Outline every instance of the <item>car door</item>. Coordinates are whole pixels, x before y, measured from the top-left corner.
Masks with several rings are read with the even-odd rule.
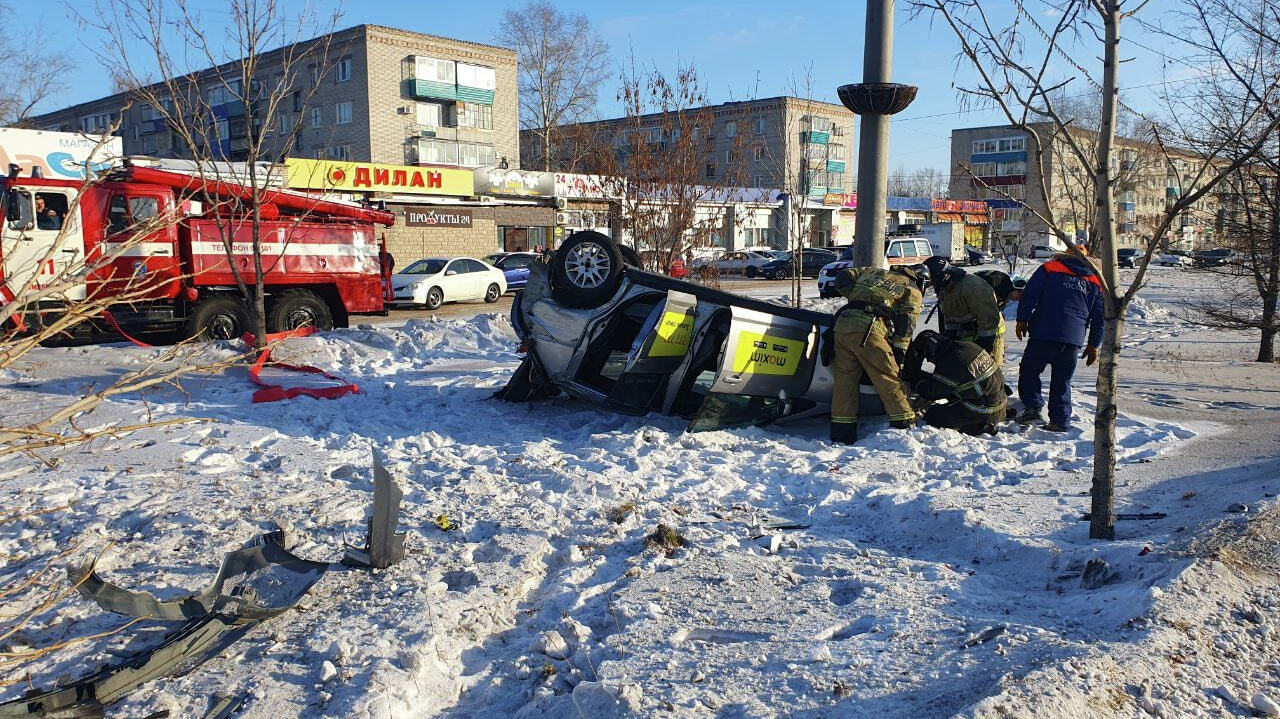
[[[451,300],[466,300],[474,298],[473,279],[467,269],[465,261],[461,259],[454,259],[448,263],[441,274],[439,282],[446,299]]]
[[[738,426],[764,424],[788,413],[791,402],[800,397],[808,390],[817,360],[817,331],[814,325],[802,321],[738,307],[731,307],[732,317],[718,371],[710,391],[698,411],[690,430],[701,431]]]
[[[529,268],[532,258],[520,255],[505,257],[501,267],[509,289],[515,289],[526,286],[529,274]]]
[[[668,290],[664,299],[653,307],[633,342],[622,372],[608,394],[607,403],[612,410],[630,414],[641,414],[660,408],[664,393],[673,373],[683,365],[691,347],[698,302],[694,295],[674,290]]]
[[[490,285],[498,284],[501,291],[505,277],[503,281],[499,281],[499,276],[503,275],[502,271],[491,267],[480,261],[472,259],[468,259],[468,267],[470,268],[475,279],[475,289],[477,298],[483,298],[486,294]]]

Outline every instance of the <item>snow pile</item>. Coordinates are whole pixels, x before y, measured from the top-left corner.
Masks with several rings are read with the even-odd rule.
[[[1172,319],[1172,315],[1167,308],[1139,296],[1131,301],[1127,309],[1126,318],[1131,321],[1136,320],[1142,320],[1150,323],[1167,322]]]

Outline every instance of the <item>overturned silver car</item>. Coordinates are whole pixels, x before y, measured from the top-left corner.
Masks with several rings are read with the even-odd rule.
[[[528,401],[564,393],[628,414],[664,413],[692,419],[691,431],[764,424],[784,418],[827,412],[833,381],[823,350],[830,350],[833,315],[778,305],[643,271],[625,263],[623,249],[603,234],[586,231],[569,236],[548,263],[533,265],[526,290],[515,298],[511,317],[526,353],[520,368],[497,396],[508,401]],[[879,402],[867,401],[863,405],[872,412]]]

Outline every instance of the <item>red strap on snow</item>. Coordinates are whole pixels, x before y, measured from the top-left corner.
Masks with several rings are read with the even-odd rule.
[[[103,309],[102,316],[113,329],[115,331],[137,347],[151,349],[153,346],[137,339],[128,334],[122,329],[114,318],[111,312]]]
[[[349,394],[359,393],[358,385],[319,368],[303,365],[295,365],[273,361],[270,356],[272,352],[268,349],[260,353],[249,373],[252,381],[261,388],[252,395],[252,403],[274,402],[301,396],[307,396],[319,399],[333,399]],[[261,370],[267,366],[286,370],[319,375],[341,383],[335,386],[318,388],[297,386],[291,387],[268,383],[261,379]],[[295,337],[304,337],[318,332],[314,327],[303,327],[289,331],[269,334],[265,337],[269,343]],[[254,335],[247,333],[241,339],[251,346],[254,344]]]

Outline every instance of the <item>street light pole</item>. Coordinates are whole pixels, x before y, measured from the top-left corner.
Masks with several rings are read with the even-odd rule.
[[[892,64],[894,0],[867,0],[865,29],[863,83],[839,86],[838,93],[843,104],[861,118],[858,165],[857,202],[853,255],[856,266],[885,268],[884,245],[888,163],[889,116],[903,110],[915,99],[917,87],[890,83]]]

